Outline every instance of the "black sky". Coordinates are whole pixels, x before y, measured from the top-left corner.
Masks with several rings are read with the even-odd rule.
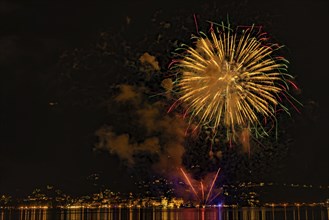
[[[65,50],[88,47],[100,31],[108,28],[117,29],[127,16],[141,26],[157,10],[161,9],[174,14],[182,6],[198,12],[198,0],[187,3],[153,3],[146,1],[123,1],[120,5],[103,1],[96,3],[83,3],[75,2],[67,3],[53,2],[15,3],[11,1],[1,1],[0,6],[0,34],[1,97],[0,180],[0,193],[29,193],[33,187],[49,184],[56,184],[78,194],[91,187],[85,177],[97,171],[114,190],[121,190],[123,185],[131,185],[130,173],[125,170],[118,159],[107,154],[92,151],[95,140],[92,135],[102,123],[102,118],[89,109],[69,108],[71,109],[53,108],[48,102],[61,102],[48,96],[46,83],[47,74],[55,71],[61,53]],[[328,88],[328,1],[280,1],[266,2],[244,1],[253,10],[250,14],[269,14],[276,29],[275,37],[286,45],[289,51],[288,58],[291,63],[289,68],[292,74],[297,76],[297,81],[302,90],[300,99],[305,105],[300,116],[294,113],[291,133],[295,140],[282,178],[289,182],[295,182],[319,184],[329,184],[328,139],[328,104],[327,100]],[[217,5],[228,4],[224,1],[217,1]],[[231,8],[229,14],[238,13]]]

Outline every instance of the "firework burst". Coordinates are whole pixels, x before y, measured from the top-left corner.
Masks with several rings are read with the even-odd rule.
[[[290,83],[295,86],[289,79],[294,78],[287,73],[287,67],[288,61],[282,57],[274,56],[274,51],[282,48],[276,44],[268,44],[266,34],[261,32],[261,28],[253,26],[249,27],[239,27],[234,30],[229,26],[220,25],[216,25],[216,31],[212,25],[209,32],[210,37],[202,33],[198,36],[193,37],[195,44],[194,48],[183,44],[184,52],[176,54],[179,58],[174,60],[172,66],[177,72],[177,80],[175,84],[179,95],[179,100],[187,108],[186,112],[190,114],[192,119],[197,119],[199,125],[207,125],[215,130],[220,126],[225,126],[228,132],[234,138],[236,133],[250,128],[262,125],[262,118],[275,117],[278,106],[288,112],[287,108],[282,105],[281,101],[281,97],[291,97],[288,92]]]

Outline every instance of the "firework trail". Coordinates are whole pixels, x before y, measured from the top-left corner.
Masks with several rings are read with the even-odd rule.
[[[199,201],[199,197],[198,194],[195,189],[190,180],[182,168],[180,168],[180,169],[183,174],[185,178],[188,183],[188,184],[191,188],[193,192],[198,199]]]
[[[210,197],[212,195],[214,187],[214,185],[218,177],[219,171],[220,173],[220,167],[217,171],[214,177],[213,178],[210,186],[206,185],[206,190],[208,190],[206,199],[205,196],[205,189],[204,185],[202,181],[200,181],[200,192],[198,193],[196,189],[193,185],[190,179],[182,168],[180,168],[180,170],[182,173],[189,186],[192,190],[196,198],[200,203],[202,205],[206,205],[210,203],[217,197],[221,194],[222,191],[217,192],[214,196]],[[201,194],[200,196],[198,195]]]
[[[218,171],[217,171],[215,176],[213,180],[210,188],[208,192],[206,200],[205,200],[207,204],[207,202],[208,201],[210,194],[211,196],[212,189],[213,191],[214,184],[217,179],[220,169],[219,167]]]
[[[216,31],[212,24],[210,31],[210,38],[200,32],[200,36],[194,36],[195,43],[194,47],[183,45],[184,52],[176,54],[179,57],[173,61],[171,66],[177,73],[177,79],[175,83],[179,96],[179,101],[187,108],[186,112],[191,115],[191,120],[196,118],[198,125],[205,125],[215,130],[220,126],[225,126],[227,130],[227,138],[237,137],[246,128],[250,130],[251,127],[262,127],[262,118],[272,117],[275,122],[275,115],[279,106],[288,112],[287,108],[281,103],[281,97],[287,98],[290,103],[289,97],[295,100],[288,92],[289,85],[296,86],[289,79],[294,78],[287,73],[287,68],[288,61],[281,57],[274,56],[274,51],[282,48],[276,44],[271,44],[267,43],[266,33],[261,33],[261,27],[249,26],[251,27],[239,27],[234,30],[229,26],[216,25]]]

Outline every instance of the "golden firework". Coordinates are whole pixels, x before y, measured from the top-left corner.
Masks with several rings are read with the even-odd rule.
[[[247,128],[251,125],[255,126],[260,125],[260,116],[269,117],[275,117],[276,106],[280,103],[280,94],[288,92],[287,78],[293,78],[287,72],[287,61],[281,57],[274,57],[274,51],[280,48],[277,44],[268,44],[266,39],[260,29],[253,26],[246,28],[237,28],[235,31],[229,27],[222,25],[215,31],[212,27],[210,30],[210,38],[200,32],[200,36],[194,36],[196,46],[192,47],[184,45],[184,53],[178,54],[179,58],[173,66],[178,72],[178,79],[175,83],[180,95],[179,99],[186,107],[192,118],[197,118],[199,124],[205,124],[215,129],[219,126],[225,126],[229,132],[234,134],[238,130]]]

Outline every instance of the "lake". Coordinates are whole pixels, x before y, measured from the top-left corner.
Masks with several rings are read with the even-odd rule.
[[[217,208],[191,208],[169,209],[143,208],[120,208],[98,209],[4,209],[0,209],[0,220],[328,220],[329,211],[328,207],[275,207],[253,208],[249,207],[243,208],[233,208],[219,207]]]

